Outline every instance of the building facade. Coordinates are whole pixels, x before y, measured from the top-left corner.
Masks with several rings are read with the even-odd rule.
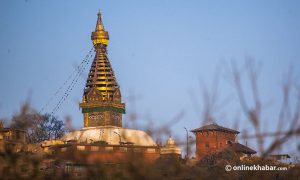
[[[26,135],[26,131],[18,129],[8,128],[4,128],[2,123],[0,123],[0,153],[11,152],[15,152],[13,153],[20,152],[28,150],[27,149]]]
[[[256,152],[248,147],[238,143],[236,139],[236,138],[239,133],[238,131],[224,127],[218,125],[218,124],[214,123],[192,130],[196,137],[196,159],[199,160],[203,158],[206,155],[222,150],[226,148],[230,148],[232,149],[237,153],[245,154],[248,155],[255,154]]]

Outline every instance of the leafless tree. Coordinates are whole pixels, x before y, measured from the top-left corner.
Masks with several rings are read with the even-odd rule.
[[[26,131],[27,133],[27,141],[30,143],[37,143],[45,140],[56,139],[60,137],[64,134],[65,130],[64,124],[63,122],[52,115],[48,114],[41,115],[31,107],[29,102],[25,102],[21,107],[20,112],[14,114],[11,120],[11,124],[10,126],[11,128],[22,129]]]
[[[297,85],[293,78],[293,71],[290,69],[287,75],[284,76],[282,86],[282,90],[283,98],[281,106],[279,110],[278,120],[277,131],[273,132],[264,132],[263,127],[263,121],[262,114],[264,110],[263,105],[262,99],[259,92],[258,81],[260,70],[258,65],[254,59],[250,57],[246,58],[246,59],[244,68],[238,68],[234,60],[231,65],[231,71],[232,77],[239,101],[243,111],[245,115],[250,122],[253,126],[255,131],[255,135],[245,135],[241,138],[247,139],[248,138],[256,138],[259,150],[263,158],[267,157],[271,153],[278,148],[279,148],[293,136],[300,135],[300,127],[299,123],[300,115],[300,89]],[[244,89],[244,85],[242,79],[244,74],[242,72],[245,70],[249,82],[254,102],[251,106],[250,102],[246,98],[246,93]],[[265,138],[269,136],[273,136],[274,138],[271,143],[267,148],[264,147],[265,143]],[[296,105],[294,109],[292,109],[291,102],[292,97]],[[286,124],[290,125],[288,128],[284,129]],[[295,95],[291,96],[294,91]]]

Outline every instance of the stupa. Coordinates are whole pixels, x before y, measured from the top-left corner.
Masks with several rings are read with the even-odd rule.
[[[125,104],[122,103],[120,87],[117,82],[112,66],[108,58],[107,49],[109,39],[109,35],[104,27],[100,12],[99,11],[96,27],[94,32],[92,32],[91,37],[96,53],[89,72],[85,88],[84,89],[82,101],[79,106],[82,110],[84,122],[84,128],[66,134],[62,139],[64,141],[72,141],[89,143],[104,142],[109,145],[130,144],[141,146],[157,146],[151,137],[144,131],[132,129],[127,129],[122,127],[122,116],[125,112]]]

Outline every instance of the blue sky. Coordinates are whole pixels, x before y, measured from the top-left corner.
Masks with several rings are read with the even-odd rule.
[[[127,105],[128,114],[123,117],[125,124],[129,113],[134,111],[138,112],[138,122],[141,128],[148,129],[146,125],[151,120],[155,126],[169,121],[182,111],[184,115],[180,122],[171,127],[172,135],[183,140],[185,135],[184,126],[189,129],[193,129],[201,125],[201,112],[199,108],[203,106],[201,96],[200,79],[211,86],[217,65],[221,68],[219,90],[220,102],[228,97],[232,97],[230,101],[222,107],[216,115],[217,122],[223,126],[234,127],[236,114],[241,114],[241,109],[237,102],[234,89],[230,83],[224,65],[234,59],[241,66],[246,56],[251,56],[262,65],[259,83],[261,95],[264,101],[271,101],[275,104],[267,108],[266,112],[276,112],[281,99],[280,85],[283,73],[287,71],[289,66],[293,64],[295,75],[299,77],[300,67],[300,22],[300,1],[248,1],[150,0],[105,1],[95,0],[47,0],[43,1],[33,0],[2,0],[0,4],[0,95],[0,117],[9,118],[13,113],[18,111],[19,106],[30,95],[31,102],[34,108],[40,109],[63,83],[85,56],[92,46],[90,35],[94,29],[98,10],[102,11],[104,24],[110,35],[110,42],[108,48],[109,57],[122,91],[123,100]],[[62,119],[66,116],[71,116],[75,127],[80,129],[83,125],[82,115],[78,106],[85,83],[85,76],[82,76],[65,103],[57,114]],[[240,115],[239,124],[239,130],[253,131],[252,125]],[[274,117],[265,114],[264,127],[272,131]],[[200,106],[194,105],[191,99],[191,93]],[[130,99],[133,94],[137,99],[133,106]],[[51,111],[57,100],[45,109]],[[295,153],[296,144],[288,150]],[[252,100],[251,95],[247,93],[247,99]],[[249,142],[255,148],[255,142]]]

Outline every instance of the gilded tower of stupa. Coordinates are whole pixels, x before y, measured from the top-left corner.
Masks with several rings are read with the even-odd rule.
[[[60,140],[67,141],[74,140],[80,143],[106,142],[108,146],[113,145],[128,144],[133,144],[142,147],[157,147],[156,143],[153,140],[146,132],[140,130],[123,128],[122,125],[122,114],[125,113],[125,105],[121,100],[121,95],[120,88],[117,82],[112,68],[107,55],[107,47],[109,38],[108,33],[104,28],[100,13],[99,12],[95,30],[91,36],[96,53],[89,72],[83,95],[82,103],[80,103],[84,117],[84,128],[79,130],[70,132],[64,135],[64,137]]]
[[[139,158],[142,157],[150,161],[154,161],[159,158],[160,154],[167,155],[174,155],[179,156],[181,151],[175,144],[173,140],[170,138],[167,146],[162,149],[153,141],[152,137],[142,130],[125,128],[122,127],[122,114],[125,113],[125,105],[121,100],[120,88],[117,82],[112,68],[107,55],[107,47],[109,38],[108,33],[105,29],[99,12],[95,30],[91,36],[96,54],[91,66],[84,91],[82,101],[80,104],[84,117],[84,128],[66,133],[58,142],[47,141],[42,144],[43,149],[54,149],[57,154],[67,154],[71,152],[79,153],[79,157],[83,157],[82,152],[86,158],[87,162],[103,162],[107,164],[114,163],[124,163],[132,160],[133,155],[137,154]]]
[[[115,126],[122,127],[122,114],[125,113],[125,104],[121,100],[121,95],[120,88],[116,80],[112,67],[108,58],[107,52],[107,48],[109,37],[107,30],[106,32],[101,18],[101,14],[99,11],[96,27],[94,32],[92,32],[91,38],[96,52],[95,57],[90,69],[87,80],[83,95],[82,102],[79,106],[82,108],[82,112],[84,116],[84,127],[109,126]]]

